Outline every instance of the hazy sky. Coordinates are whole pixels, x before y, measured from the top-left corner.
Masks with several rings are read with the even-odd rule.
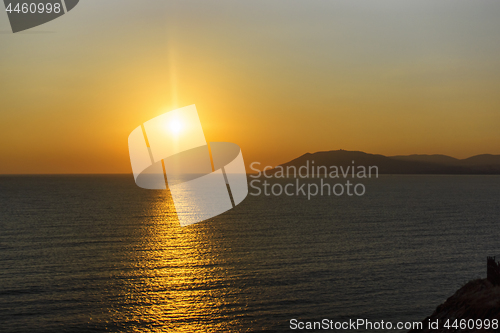
[[[483,153],[500,154],[500,1],[424,0],[256,1],[83,0],[71,12],[51,22],[21,33],[11,34],[5,11],[0,11],[0,173],[131,173],[127,144],[128,134],[143,122],[177,107],[196,104],[208,141],[228,141],[240,144],[246,164],[259,160],[264,166],[283,163],[306,152],[341,149],[357,150],[388,155],[407,154],[445,154],[461,158]]]

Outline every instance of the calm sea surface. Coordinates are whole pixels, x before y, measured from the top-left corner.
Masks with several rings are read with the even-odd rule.
[[[337,321],[362,318],[374,321],[421,321],[468,280],[486,276],[486,255],[500,255],[500,176],[384,176],[366,182],[366,194],[361,197],[317,197],[310,200],[302,196],[250,196],[234,209],[208,221],[181,228],[166,191],[144,190],[136,187],[132,176],[0,176],[0,332],[218,332],[287,331],[292,317],[304,321],[318,321],[326,318]]]

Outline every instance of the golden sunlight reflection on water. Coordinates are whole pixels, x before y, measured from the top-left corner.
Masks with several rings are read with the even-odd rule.
[[[127,310],[114,314],[120,316],[119,321],[127,323],[128,328],[134,327],[135,331],[183,332],[232,331],[234,327],[238,326],[236,316],[223,313],[226,302],[235,302],[234,297],[229,301],[228,292],[235,296],[235,289],[233,285],[230,293],[228,285],[224,285],[227,280],[224,261],[220,256],[220,250],[214,240],[217,229],[209,223],[201,223],[185,227],[180,227],[169,191],[155,191],[156,195],[147,208],[143,225],[141,243],[136,245],[134,251],[130,254],[133,258],[131,265],[135,265],[125,278],[127,285],[124,289],[128,291],[126,304]],[[122,318],[125,314],[129,318]]]
[[[49,176],[5,177],[1,178],[0,241],[0,319],[2,332],[216,332],[285,331],[291,318],[313,321],[326,317],[335,320],[360,317],[395,321],[422,320],[469,276],[474,278],[485,273],[483,258],[498,246],[498,235],[493,232],[500,218],[498,203],[500,184],[499,176],[387,176],[366,185],[370,190],[363,199],[320,197],[310,201],[305,197],[249,197],[235,208],[210,220],[180,228],[167,191],[144,190],[137,187],[130,176],[99,176]]]

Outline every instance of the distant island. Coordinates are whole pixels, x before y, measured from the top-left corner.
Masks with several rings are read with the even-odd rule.
[[[458,159],[444,155],[428,155],[388,156],[376,154],[371,154],[359,151],[333,150],[305,154],[286,163],[279,165],[282,167],[293,166],[297,168],[313,161],[315,165],[346,167],[351,166],[354,160],[356,165],[373,166],[377,166],[379,174],[431,174],[442,175],[446,174],[453,175],[500,175],[500,155],[483,154],[474,156],[464,159]],[[273,173],[271,169],[268,173]]]

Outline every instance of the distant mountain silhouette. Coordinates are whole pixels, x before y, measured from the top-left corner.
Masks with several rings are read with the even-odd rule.
[[[398,156],[387,156],[356,151],[336,150],[332,151],[325,151],[313,153],[307,153],[286,163],[279,165],[283,167],[292,166],[298,167],[306,165],[308,160],[310,166],[314,160],[314,166],[329,166],[345,167],[354,165],[357,166],[377,166],[380,174],[500,174],[500,155],[491,155],[487,154],[474,156],[466,159],[458,159],[444,155],[420,155]]]
[[[395,159],[407,161],[414,161],[428,163],[447,165],[461,165],[460,162],[461,160],[448,156],[444,155],[422,155],[412,154],[414,155],[402,156],[401,155],[395,156],[390,156],[390,158]]]
[[[472,167],[476,170],[481,171],[484,173],[494,173],[498,174],[500,170],[500,155],[482,154],[483,155],[478,155],[462,160],[462,165],[464,165]]]

